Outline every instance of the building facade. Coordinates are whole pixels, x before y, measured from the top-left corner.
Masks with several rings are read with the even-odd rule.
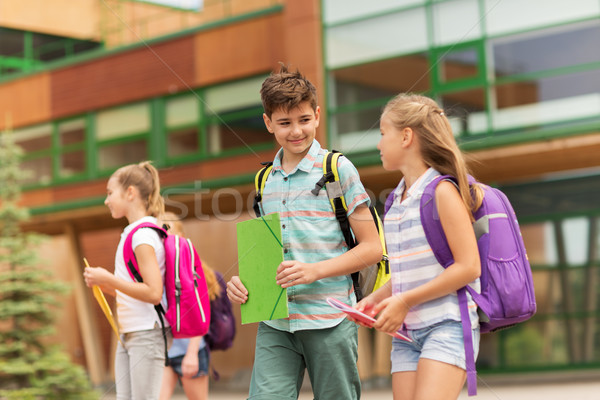
[[[95,384],[110,380],[114,337],[81,279],[82,257],[112,270],[116,245],[125,221],[113,221],[103,205],[107,178],[120,165],[151,159],[159,169],[168,207],[185,218],[185,228],[205,261],[227,277],[236,274],[235,222],[250,218],[254,172],[278,150],[263,125],[259,91],[262,80],[282,62],[305,73],[318,88],[323,113],[317,139],[325,146],[343,151],[354,162],[374,200],[380,203],[401,178],[382,169],[376,147],[379,135],[378,118],[384,103],[399,92],[422,92],[439,100],[450,118],[458,142],[467,153],[476,178],[504,190],[515,207],[533,270],[539,311],[533,319],[516,327],[483,337],[478,371],[496,372],[600,367],[600,339],[598,300],[600,164],[600,5],[597,0],[560,1],[556,0],[383,0],[375,2],[344,0],[205,0],[199,9],[191,10],[128,0],[45,0],[1,1],[0,6],[0,130],[11,133],[25,151],[23,168],[32,172],[25,183],[23,201],[33,215],[25,228],[52,235],[42,251],[58,278],[72,282],[74,289],[60,310],[56,341],[63,342],[75,360],[86,365]],[[231,350],[213,356],[222,376],[233,377],[252,366],[255,326],[243,325]],[[389,345],[376,338],[373,352],[363,353],[363,360],[374,358],[378,375],[386,375],[384,357]]]

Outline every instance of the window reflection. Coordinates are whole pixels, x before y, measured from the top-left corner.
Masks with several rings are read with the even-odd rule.
[[[595,62],[600,61],[600,24],[594,22],[591,26],[587,24],[582,26],[562,28],[555,32],[546,31],[536,31],[535,36],[529,35],[495,41],[492,41],[495,73],[496,77],[535,72]]]

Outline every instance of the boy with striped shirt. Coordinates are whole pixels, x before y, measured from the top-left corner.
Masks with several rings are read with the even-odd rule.
[[[280,72],[272,74],[262,83],[261,94],[264,110],[263,118],[267,129],[281,147],[275,158],[262,195],[261,208],[263,214],[279,212],[282,226],[282,242],[284,249],[284,260],[277,269],[276,282],[283,288],[287,288],[289,317],[284,319],[260,322],[257,333],[255,359],[248,399],[297,399],[306,368],[309,375],[315,398],[322,400],[333,399],[360,399],[360,382],[357,370],[357,326],[327,304],[326,297],[332,297],[351,305],[355,304],[351,273],[378,262],[382,255],[381,244],[368,207],[370,200],[361,182],[357,171],[349,160],[341,157],[338,166],[343,193],[347,202],[350,225],[359,244],[349,251],[324,188],[316,196],[311,192],[323,174],[323,159],[326,152],[315,139],[320,116],[315,87],[298,72],[289,72],[283,65]],[[228,282],[228,295],[231,301],[241,305],[250,295],[237,275]]]

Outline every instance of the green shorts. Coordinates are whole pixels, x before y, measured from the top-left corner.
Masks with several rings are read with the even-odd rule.
[[[259,324],[256,342],[255,358],[248,400],[297,400],[306,369],[308,373],[316,400],[349,400],[360,399],[360,381],[357,368],[357,325],[345,319],[337,326],[326,329],[297,331],[293,333],[277,330],[263,323]]]

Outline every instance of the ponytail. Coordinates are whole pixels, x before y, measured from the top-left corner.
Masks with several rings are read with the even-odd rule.
[[[132,186],[138,189],[141,198],[145,205],[147,213],[152,216],[158,217],[165,212],[164,201],[160,193],[160,184],[159,175],[157,169],[152,165],[150,161],[144,161],[137,164],[132,164],[119,168],[113,175],[125,189]]]

